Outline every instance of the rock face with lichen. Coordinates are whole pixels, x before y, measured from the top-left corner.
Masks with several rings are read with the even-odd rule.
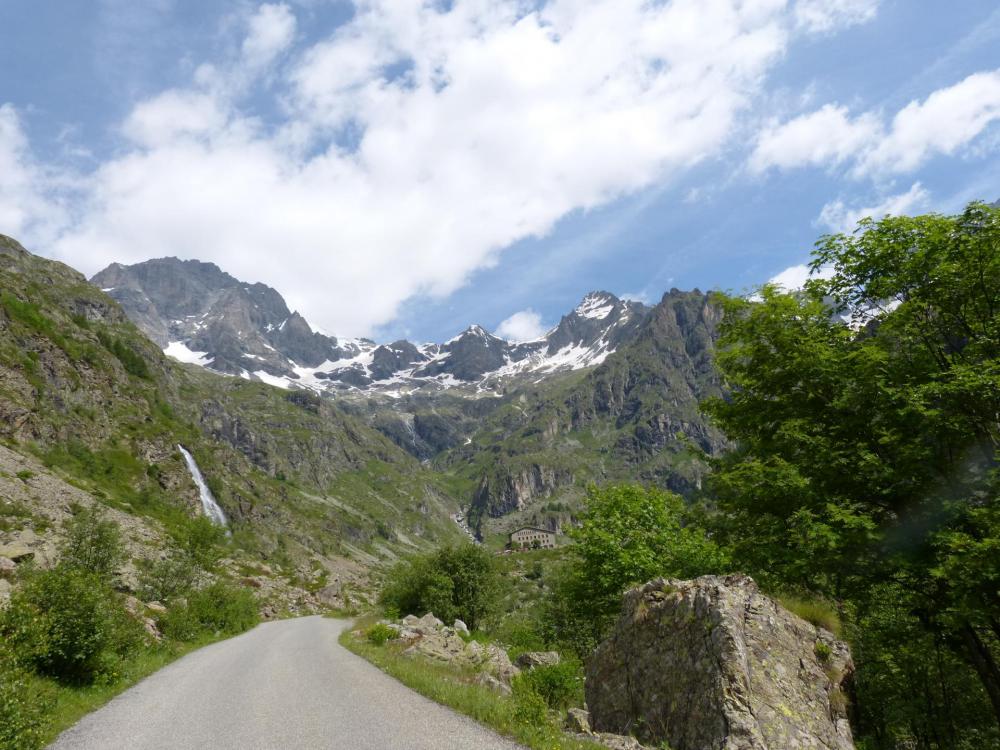
[[[626,593],[622,614],[610,637],[599,646],[587,664],[586,697],[594,730],[633,735],[648,743],[667,742],[673,750],[852,750],[854,746],[846,711],[845,689],[854,669],[848,647],[827,631],[810,624],[760,592],[755,582],[745,575],[706,576],[688,581],[657,579]]]

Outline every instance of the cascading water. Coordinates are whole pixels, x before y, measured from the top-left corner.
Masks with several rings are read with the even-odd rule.
[[[177,445],[199,490],[201,501],[205,515],[213,522],[224,527],[228,527],[228,521],[225,514],[207,485],[201,472],[192,455],[183,447],[183,446]]]

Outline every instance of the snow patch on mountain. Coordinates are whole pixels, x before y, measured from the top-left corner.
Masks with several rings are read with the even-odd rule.
[[[180,362],[207,367],[213,361],[213,357],[207,352],[192,351],[183,341],[174,341],[168,343],[167,347],[163,349],[164,354]]]

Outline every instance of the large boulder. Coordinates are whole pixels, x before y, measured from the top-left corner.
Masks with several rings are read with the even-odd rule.
[[[585,688],[592,726],[597,732],[634,733],[646,743],[667,742],[673,750],[852,750],[854,746],[846,711],[845,689],[854,669],[848,647],[827,631],[813,626],[761,593],[753,580],[744,575],[706,576],[688,581],[657,579],[626,593],[622,613],[610,637],[599,646],[587,664]]]

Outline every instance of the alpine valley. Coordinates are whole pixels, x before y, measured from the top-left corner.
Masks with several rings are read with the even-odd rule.
[[[496,545],[513,526],[527,523],[555,529],[573,520],[588,484],[634,478],[685,492],[699,486],[705,457],[724,448],[722,437],[698,414],[698,400],[721,391],[709,361],[720,313],[706,293],[670,290],[655,307],[592,291],[538,341],[509,342],[473,325],[443,344],[341,340],[316,331],[273,288],[240,282],[213,264],[167,258],[129,266],[114,264],[88,280],[70,268],[30,253],[10,237],[0,239],[0,419],[8,477],[30,475],[119,510],[155,537],[165,535],[176,515],[198,516],[199,492],[178,445],[194,457],[244,549],[286,574],[289,601],[330,582],[326,596],[339,598],[341,588],[371,590],[370,572],[406,554],[470,534]],[[34,508],[29,500],[39,494],[11,478],[27,516],[11,522],[6,542],[19,543],[27,533],[40,550],[56,547],[58,508]]]
[[[404,340],[380,344],[367,339],[339,339],[317,331],[271,287],[238,281],[212,263],[164,258],[128,266],[113,264],[94,276],[90,282],[118,302],[134,324],[170,358],[239,380],[263,383],[288,391],[287,398],[308,398],[316,393],[345,416],[353,416],[423,463],[446,487],[479,539],[527,523],[556,530],[571,519],[588,483],[637,478],[685,493],[698,485],[704,468],[700,455],[718,453],[724,443],[699,414],[698,400],[721,392],[709,361],[719,313],[706,293],[671,290],[652,308],[599,290],[590,292],[545,335],[533,341],[511,342],[473,324],[447,342],[419,344]]]

